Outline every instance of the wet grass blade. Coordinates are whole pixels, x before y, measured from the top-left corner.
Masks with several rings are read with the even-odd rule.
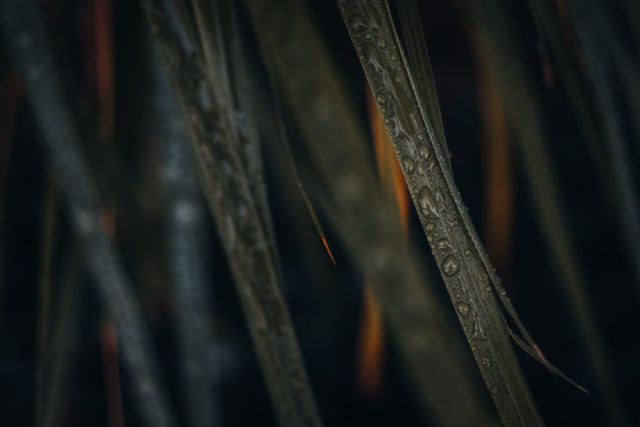
[[[248,323],[256,350],[279,422],[284,426],[317,426],[321,423],[287,307],[283,296],[269,242],[256,206],[238,150],[237,132],[232,119],[232,108],[225,94],[231,89],[220,86],[225,82],[211,81],[198,41],[189,38],[174,10],[163,1],[143,0],[143,4],[158,50],[182,109],[203,190],[217,224]]]
[[[251,96],[245,62],[245,47],[244,35],[238,23],[237,12],[233,0],[191,0],[196,19],[201,47],[208,62],[212,79],[217,82],[217,91],[226,104],[233,107],[230,114],[237,134],[238,152],[246,173],[250,189],[252,193],[272,250],[272,255],[275,261],[279,281],[283,280],[282,271],[265,180],[260,138],[257,121]]]
[[[423,30],[420,20],[419,10],[415,0],[398,0],[394,2],[397,8],[399,19],[399,25],[402,31],[407,58],[413,74],[420,101],[434,126],[443,152],[448,155],[448,151],[436,88]]]
[[[99,211],[101,203],[81,144],[78,127],[64,95],[60,78],[57,72],[43,21],[32,1],[4,0],[0,3],[0,23],[4,41],[24,79],[26,96],[42,136],[43,141],[51,156],[55,176],[62,191],[65,195],[73,226],[84,246],[84,257],[106,311],[117,327],[125,366],[133,381],[134,395],[146,424],[156,426],[174,426],[174,417],[160,377],[159,368],[144,319],[133,289],[114,241],[106,236],[99,223]]]
[[[417,101],[425,111],[434,127],[438,142],[450,167],[450,160],[446,142],[436,89],[425,40],[420,22],[418,4],[413,0],[396,0],[395,3],[398,10],[400,26],[404,34],[408,64],[414,80],[417,93]],[[479,256],[499,297],[502,304],[512,318],[530,346],[536,350],[536,354],[544,361],[544,357],[528,331],[521,320],[507,295],[497,274],[489,261],[483,248],[478,249]],[[473,226],[470,221],[467,224],[472,230]],[[474,229],[473,234],[477,235]]]
[[[393,143],[418,213],[449,293],[480,370],[505,425],[543,425],[515,355],[483,260],[486,256],[469,218],[453,179],[447,160],[432,123],[422,105],[408,65],[391,20],[389,6],[383,1],[358,1],[338,0],[340,10],[377,101]]]
[[[406,243],[397,215],[390,215],[389,202],[380,192],[374,168],[370,161],[370,141],[365,135],[361,121],[326,47],[319,35],[302,3],[292,0],[279,0],[274,2],[248,1],[247,6],[258,37],[261,53],[270,72],[278,83],[311,162],[321,182],[314,186],[321,207],[342,239],[350,254],[360,267],[383,310],[393,339],[403,359],[407,379],[414,389],[426,417],[446,426],[492,425],[493,419],[485,410],[477,393],[474,373],[467,355],[461,352],[456,332],[443,314],[435,296],[428,287],[423,264]]]
[[[610,409],[611,421],[624,415],[605,349],[604,341],[598,329],[589,301],[584,278],[580,269],[576,251],[571,241],[569,224],[562,208],[562,202],[546,141],[545,118],[543,102],[534,88],[533,79],[523,55],[519,53],[522,49],[517,32],[511,25],[506,4],[498,0],[484,1],[482,6],[472,1],[468,2],[472,19],[478,31],[483,49],[486,53],[490,69],[506,108],[508,120],[516,135],[529,186],[536,208],[542,231],[569,301],[570,308],[575,316],[582,339],[604,397]]]

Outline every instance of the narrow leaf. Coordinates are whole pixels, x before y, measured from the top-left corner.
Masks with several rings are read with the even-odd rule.
[[[219,230],[262,368],[280,424],[284,426],[316,426],[321,424],[293,327],[277,276],[277,270],[267,237],[252,194],[239,152],[238,131],[233,120],[232,106],[226,94],[230,92],[224,80],[212,80],[197,40],[189,39],[174,11],[162,0],[142,0],[143,5],[159,52],[181,106],[188,130],[201,184]],[[210,69],[216,70],[216,64],[209,63]]]
[[[428,286],[423,263],[406,243],[397,216],[389,216],[388,199],[382,196],[370,157],[371,141],[366,137],[361,120],[327,48],[302,3],[294,0],[275,0],[270,2],[250,0],[247,4],[266,65],[278,83],[310,159],[322,182],[313,188],[320,194],[318,198],[323,210],[341,237],[350,254],[359,265],[384,313],[393,341],[402,357],[407,380],[413,385],[425,417],[446,426],[492,425],[493,419],[485,410],[476,391],[476,378],[467,355],[461,353],[457,333],[444,315],[435,295]]]
[[[385,1],[338,0],[339,7],[382,114],[400,163],[404,165],[405,177],[435,258],[479,368],[505,425],[543,425],[510,343],[498,304],[492,291],[484,261],[486,255],[477,237],[455,184],[444,152],[431,120],[424,109],[392,23],[390,10]]]

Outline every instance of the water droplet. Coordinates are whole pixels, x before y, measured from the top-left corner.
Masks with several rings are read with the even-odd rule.
[[[354,15],[349,18],[349,26],[354,32],[358,32],[366,30],[367,28],[366,22],[364,16],[360,15]]]
[[[457,302],[456,305],[458,311],[463,318],[466,318],[469,314],[470,310],[470,306],[467,304],[463,302]]]
[[[418,196],[418,201],[420,212],[424,217],[429,218],[439,218],[439,213],[438,213],[435,200],[429,188],[425,186],[421,190]]]
[[[423,176],[425,172],[422,163],[418,163],[417,170],[419,175],[422,176]]]
[[[386,104],[386,98],[383,93],[380,93],[376,94],[376,99],[378,103],[382,105]]]
[[[471,338],[475,340],[487,340],[484,330],[480,322],[477,318],[474,318],[474,322],[473,324]]]
[[[444,260],[442,264],[442,268],[443,272],[446,276],[451,277],[457,274],[459,270],[458,259],[453,255],[448,255]]]
[[[412,174],[415,170],[415,165],[412,159],[407,156],[403,156],[401,160],[402,167],[405,173],[410,174]]]
[[[429,149],[423,144],[419,144],[418,147],[418,152],[420,156],[423,160],[424,161],[428,160],[431,154]]]

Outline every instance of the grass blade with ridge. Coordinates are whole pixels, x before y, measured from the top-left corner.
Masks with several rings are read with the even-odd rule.
[[[539,425],[543,424],[514,353],[498,303],[494,296],[482,258],[486,257],[460,197],[447,162],[447,153],[443,152],[432,122],[425,112],[391,20],[389,7],[385,2],[378,0],[366,1],[338,0],[339,7],[379,106],[399,160],[403,167],[406,181],[446,286],[488,389],[505,425]]]
[[[183,111],[202,187],[217,224],[263,372],[279,422],[284,426],[317,426],[321,423],[287,307],[277,277],[272,254],[238,151],[237,132],[233,126],[231,108],[223,94],[230,88],[215,87],[215,82],[209,81],[206,66],[197,42],[189,38],[172,10],[162,0],[142,0],[157,47]]]
[[[413,64],[411,70],[416,83],[418,102],[422,103],[422,108],[424,108],[434,126],[438,141],[450,167],[449,157],[434,79],[425,40],[420,22],[419,11],[415,0],[396,0],[400,23],[404,36],[409,64]],[[544,360],[536,344],[521,320],[502,286],[501,281],[498,277],[485,254],[486,253],[483,248],[480,252],[480,258],[486,270],[493,285],[496,289],[501,302],[515,323],[529,345],[535,349],[538,355],[537,359]],[[468,226],[473,227],[470,221]]]
[[[420,20],[419,10],[415,0],[395,0],[395,4],[398,12],[400,27],[402,31],[406,48],[407,58],[413,74],[420,100],[434,125],[443,152],[448,155],[448,151],[436,88],[423,30]]]
[[[458,332],[443,314],[435,296],[426,285],[425,271],[417,255],[406,244],[400,222],[389,208],[388,200],[381,192],[370,157],[370,145],[357,112],[323,42],[302,3],[295,0],[261,1],[250,0],[247,4],[266,65],[283,92],[283,99],[300,134],[312,163],[322,182],[313,186],[321,207],[340,235],[351,255],[361,268],[383,309],[393,338],[403,358],[407,378],[413,386],[426,416],[436,419],[439,424],[448,426],[493,425],[493,418],[487,413],[477,392],[476,374],[460,344]]]
[[[580,334],[607,406],[611,422],[624,414],[619,402],[617,390],[607,358],[604,343],[591,310],[584,279],[570,236],[568,223],[562,208],[562,201],[546,144],[545,118],[543,103],[533,85],[533,79],[523,55],[519,54],[521,48],[517,32],[510,26],[506,3],[499,0],[486,0],[481,6],[472,0],[468,2],[473,21],[479,31],[480,41],[487,56],[490,71],[493,75],[506,108],[507,118],[516,134],[523,163],[543,233],[568,298],[570,307],[576,318]]]
[[[163,385],[159,375],[159,368],[141,310],[115,243],[106,236],[99,223],[99,211],[101,204],[80,139],[80,133],[75,119],[66,101],[61,80],[57,72],[43,21],[33,1],[17,0],[1,0],[0,5],[0,24],[4,41],[24,79],[26,96],[51,157],[56,179],[65,195],[72,223],[84,246],[84,256],[97,288],[97,292],[108,314],[117,327],[124,363],[133,381],[134,395],[146,424],[152,426],[174,426],[174,417]]]
[[[234,107],[230,113],[237,136],[234,140],[239,144],[238,152],[246,172],[250,189],[252,193],[266,233],[276,265],[278,278],[281,282],[283,277],[265,181],[258,127],[248,87],[244,48],[241,31],[238,25],[234,0],[191,0],[203,51],[208,63],[212,77],[217,83],[217,91],[226,104]]]

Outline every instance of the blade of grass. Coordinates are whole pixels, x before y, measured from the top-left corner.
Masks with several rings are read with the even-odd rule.
[[[248,182],[264,227],[276,266],[279,281],[283,280],[281,265],[265,181],[260,139],[253,103],[249,92],[248,79],[245,63],[245,48],[237,18],[233,0],[191,0],[194,9],[202,47],[208,62],[212,78],[218,82],[217,86],[222,98],[229,105],[234,107],[230,112],[231,119],[234,123],[237,135],[234,139],[239,144],[238,152],[248,178]]]
[[[167,233],[169,254],[177,312],[180,348],[182,384],[188,424],[193,427],[211,427],[219,424],[220,403],[215,391],[217,385],[210,373],[208,353],[214,346],[209,309],[211,277],[205,257],[209,244],[206,232],[206,210],[195,173],[182,118],[176,101],[172,95],[170,83],[156,52],[152,52],[153,58],[151,62],[154,84],[154,104],[159,127],[157,134],[162,142],[164,165],[163,175],[167,199]]]
[[[72,238],[70,244],[63,255],[58,254],[62,259],[62,270],[60,280],[60,291],[54,305],[54,314],[52,319],[50,355],[51,367],[46,383],[46,387],[43,395],[42,418],[44,426],[55,426],[62,418],[65,407],[64,402],[68,400],[70,386],[74,381],[74,360],[78,343],[79,334],[77,328],[80,323],[80,303],[82,290],[80,286],[81,261],[78,249],[78,240]]]
[[[39,300],[37,342],[37,351],[36,366],[34,370],[35,376],[35,427],[43,426],[43,401],[45,385],[46,366],[49,359],[49,345],[50,322],[52,265],[54,253],[55,231],[58,209],[58,192],[48,173],[47,178],[43,213],[42,236],[42,247],[40,269]]]
[[[230,105],[224,94],[229,88],[219,87],[221,82],[207,80],[208,73],[196,41],[189,39],[172,10],[162,1],[142,0],[159,53],[181,106],[188,128],[192,149],[195,155],[200,182],[219,229],[256,349],[280,424],[287,426],[317,426],[321,423],[287,307],[277,277],[270,245],[256,207],[238,151],[237,132],[231,118]]]
[[[362,306],[359,321],[359,327],[357,336],[356,359],[357,385],[363,395],[368,396],[374,396],[379,393],[383,382],[383,368],[385,356],[385,340],[383,316],[381,305],[376,299],[370,285],[365,281],[363,284],[363,289]]]
[[[84,245],[85,261],[93,276],[93,282],[107,312],[118,328],[124,361],[132,378],[136,399],[146,424],[156,426],[174,426],[174,418],[160,378],[158,365],[138,302],[114,242],[105,235],[99,224],[98,212],[101,205],[81,144],[77,125],[63,93],[61,81],[56,69],[43,22],[33,2],[20,0],[2,0],[0,4],[0,21],[4,41],[24,79],[26,96],[51,157],[58,184],[65,194],[73,225]]]
[[[405,35],[405,43],[407,47],[407,58],[409,65],[414,64],[411,73],[416,83],[417,99],[423,109],[433,123],[438,141],[449,165],[451,167],[437,95],[426,44],[420,22],[418,4],[413,0],[398,0],[394,3],[397,5],[400,21],[400,25]],[[496,289],[501,302],[530,346],[534,348],[539,357],[544,360],[543,356],[530,334],[524,326],[503,287],[500,279],[489,261],[483,248],[477,251],[493,285]],[[472,230],[474,225],[469,222],[465,225]],[[474,229],[472,234],[477,235]]]
[[[544,109],[542,100],[534,88],[528,65],[520,52],[524,49],[519,43],[518,33],[510,24],[510,18],[506,4],[498,0],[488,0],[480,7],[476,2],[468,1],[472,19],[480,35],[480,42],[487,57],[490,70],[498,86],[499,92],[507,109],[507,117],[516,134],[529,185],[535,204],[541,227],[575,318],[586,350],[609,410],[610,421],[622,418],[624,413],[620,405],[617,390],[608,361],[604,343],[591,309],[583,276],[578,263],[577,253],[571,241],[569,224],[562,208],[562,202],[549,153],[545,142],[546,134]]]
[[[340,10],[377,101],[401,164],[413,164],[414,168],[404,168],[405,177],[435,258],[479,368],[504,424],[509,425],[543,425],[510,342],[498,304],[492,291],[482,258],[486,257],[456,187],[444,153],[431,120],[425,112],[391,20],[389,7],[386,2],[375,0],[370,2],[338,0]]]
[[[514,189],[516,177],[513,172],[511,143],[505,112],[494,81],[489,72],[486,57],[478,65],[479,95],[481,107],[483,131],[484,168],[486,179],[485,189],[487,194],[485,208],[486,247],[498,271],[501,271],[503,276],[509,273],[512,246],[511,237],[514,209]]]
[[[281,99],[275,81],[270,78],[271,84],[272,94],[274,98],[277,119],[276,123],[278,130],[280,140],[294,179],[296,183],[300,194],[306,207],[314,227],[322,242],[324,247],[334,266],[336,265],[336,262],[325,235],[312,202],[308,195],[299,173],[291,147],[287,129],[287,122],[284,113]]]
[[[591,77],[589,85],[594,95],[596,114],[602,124],[605,152],[611,169],[613,186],[619,206],[618,212],[624,226],[626,241],[635,271],[636,278],[640,280],[640,207],[638,200],[637,175],[630,160],[631,148],[633,141],[625,131],[623,119],[626,115],[616,97],[616,85],[628,85],[627,79],[616,70],[620,63],[622,53],[617,45],[622,42],[615,37],[616,31],[610,22],[604,5],[585,0],[584,7],[569,7],[568,11],[575,26],[576,35],[587,62]],[[631,123],[638,121],[634,118]],[[628,86],[623,90],[630,90]]]
[[[529,3],[540,32],[545,39],[556,65],[556,69],[581,127],[583,137],[587,142],[596,166],[603,188],[603,194],[610,198],[613,213],[619,220],[615,221],[631,256],[636,282],[640,285],[640,213],[636,202],[628,202],[638,198],[628,184],[628,171],[630,167],[627,158],[613,155],[617,151],[607,148],[616,144],[605,144],[605,140],[611,137],[610,126],[604,127],[602,120],[598,120],[597,100],[590,91],[590,86],[579,61],[583,59],[577,57],[576,47],[571,44],[566,33],[566,24],[561,21],[556,0],[530,0]],[[612,183],[616,190],[611,194],[607,183]]]
[[[250,1],[246,3],[257,34],[261,52],[270,73],[282,89],[283,97],[321,180],[314,188],[324,211],[367,278],[374,294],[382,306],[394,340],[403,358],[407,378],[414,387],[425,416],[447,426],[492,425],[493,419],[486,411],[476,390],[475,375],[459,346],[458,335],[444,316],[435,296],[426,284],[423,264],[406,244],[398,218],[390,215],[388,199],[382,196],[370,159],[370,142],[365,136],[361,121],[325,46],[302,3],[292,0],[279,0],[270,2]]]
[[[399,25],[403,34],[407,58],[413,74],[420,101],[434,126],[443,152],[448,155],[448,151],[436,88],[423,30],[420,20],[419,10],[415,0],[398,0],[394,2],[397,8],[399,19]]]
[[[102,358],[103,378],[107,417],[109,427],[124,427],[125,424],[120,381],[118,356],[117,333],[113,324],[101,319],[99,326],[99,340],[102,353]]]

